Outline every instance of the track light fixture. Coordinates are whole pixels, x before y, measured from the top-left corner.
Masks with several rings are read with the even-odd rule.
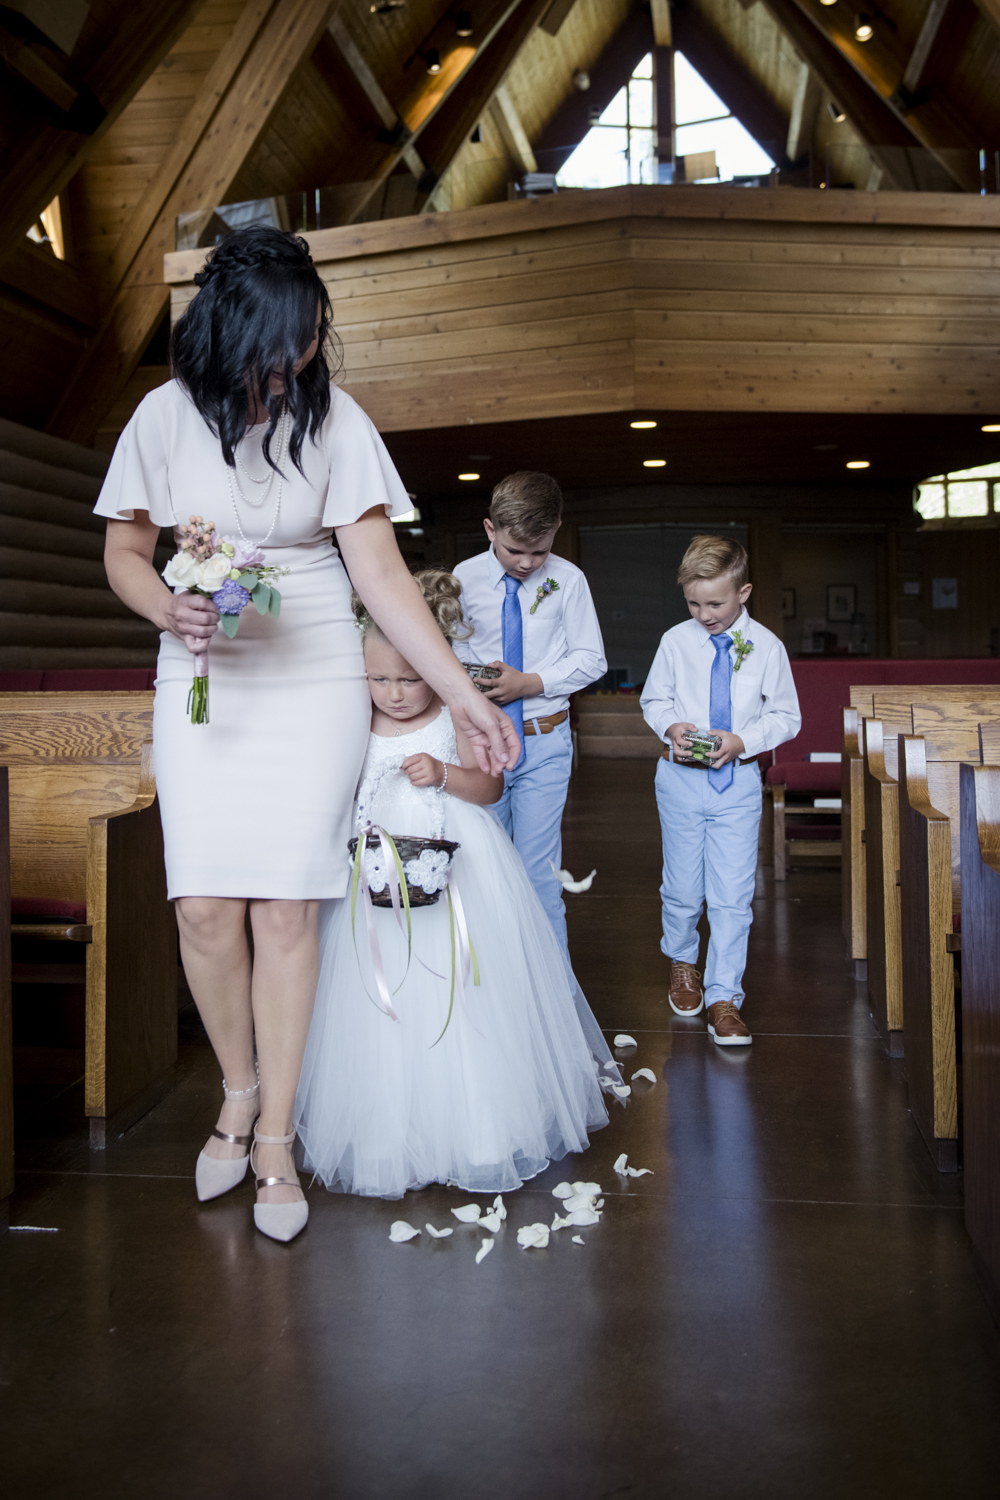
[[[833,101],[829,101],[827,106],[830,116],[834,123],[841,123],[846,119],[846,115],[843,109]]]
[[[459,10],[454,13],[454,18],[457,36],[461,38],[465,38],[473,35],[473,23],[471,10]]]
[[[433,75],[440,73],[441,69],[440,53],[438,49],[434,48],[428,48],[422,53],[426,66],[426,70],[428,74]]]
[[[858,13],[855,18],[854,29],[855,38],[860,42],[866,42],[870,40],[874,33],[873,19],[866,13]]]

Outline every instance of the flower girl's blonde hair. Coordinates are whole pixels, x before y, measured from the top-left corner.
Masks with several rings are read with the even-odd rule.
[[[461,603],[461,583],[452,573],[441,569],[427,569],[414,574],[414,579],[444,636],[450,640],[467,640],[475,633],[465,620]],[[351,604],[364,641],[371,633],[385,639],[385,635],[368,611],[357,592],[352,590]]]

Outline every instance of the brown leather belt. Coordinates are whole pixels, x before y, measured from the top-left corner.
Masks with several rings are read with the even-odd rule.
[[[735,764],[742,765],[757,764],[766,759],[772,752],[766,751],[751,757],[738,757]],[[672,763],[690,768],[699,768],[692,761],[677,759]],[[661,753],[663,759],[670,761],[670,750],[668,746]]]
[[[523,726],[523,731],[526,736],[535,734],[536,721],[542,734],[551,733],[555,727],[564,722],[568,717],[568,713],[565,709],[559,713],[545,717],[534,716],[530,719],[525,715]]]

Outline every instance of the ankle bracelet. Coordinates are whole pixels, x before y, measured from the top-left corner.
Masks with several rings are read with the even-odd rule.
[[[230,1090],[227,1086],[225,1078],[222,1082],[223,1086],[224,1094],[227,1099],[237,1099],[251,1095],[259,1090],[259,1069],[258,1069],[255,1084],[243,1090]]]

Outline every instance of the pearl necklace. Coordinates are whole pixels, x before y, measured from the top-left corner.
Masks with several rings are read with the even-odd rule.
[[[273,533],[279,517],[284,483],[283,476],[279,473],[275,510],[271,525],[263,539],[251,542],[242,528],[237,502],[237,497],[250,507],[260,509],[267,500],[276,471],[271,468],[267,479],[258,479],[247,471],[237,453],[237,463],[254,483],[267,483],[267,488],[259,499],[250,499],[242,490],[234,467],[226,466],[231,502],[239,534],[244,543],[249,546],[264,547]],[[276,426],[277,449],[274,462],[279,470],[288,449],[291,423],[287,408],[284,408]]]

